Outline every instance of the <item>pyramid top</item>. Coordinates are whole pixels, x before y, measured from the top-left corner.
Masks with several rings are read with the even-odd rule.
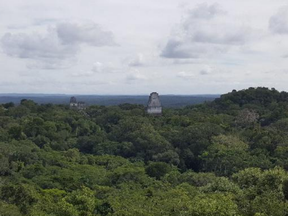
[[[159,96],[157,92],[152,92],[150,95],[147,107],[161,107],[161,104]]]
[[[77,103],[77,101],[75,97],[71,97],[70,99],[70,103]]]

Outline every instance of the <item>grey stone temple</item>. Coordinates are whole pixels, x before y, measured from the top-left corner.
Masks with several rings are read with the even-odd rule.
[[[155,115],[162,115],[162,106],[160,100],[160,98],[157,92],[152,92],[149,97],[148,105],[147,106],[146,110],[148,114]]]
[[[86,106],[85,102],[77,102],[77,99],[75,97],[71,97],[70,100],[70,108],[74,109],[83,110],[87,107]]]

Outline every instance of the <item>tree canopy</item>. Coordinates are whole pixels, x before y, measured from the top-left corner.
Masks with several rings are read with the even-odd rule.
[[[84,111],[71,110],[67,105],[37,104],[30,100],[22,100],[18,107],[11,103],[0,105],[0,216],[107,216],[150,216],[154,215],[177,216],[283,216],[288,214],[288,93],[266,88],[251,88],[241,91],[233,91],[220,97],[214,101],[178,109],[164,109],[163,115],[155,117],[145,113],[145,108],[141,105],[124,104],[117,106],[90,106]]]

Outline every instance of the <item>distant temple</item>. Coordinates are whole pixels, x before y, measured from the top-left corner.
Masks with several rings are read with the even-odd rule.
[[[70,100],[70,108],[75,109],[82,110],[86,108],[86,106],[85,102],[77,102],[76,98],[75,97],[71,97]]]
[[[155,115],[161,115],[162,113],[162,108],[159,96],[157,92],[152,92],[150,95],[146,111],[147,111],[148,114]]]

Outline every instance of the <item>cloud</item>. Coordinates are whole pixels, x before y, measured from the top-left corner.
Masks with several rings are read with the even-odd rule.
[[[195,78],[195,75],[193,73],[189,73],[184,71],[180,72],[177,74],[177,77],[187,80],[187,79],[191,79]]]
[[[181,78],[185,80],[193,79],[197,79],[197,75],[199,75],[203,76],[211,74],[213,72],[213,68],[207,65],[204,65],[200,70],[198,74],[191,72],[182,71],[177,74],[177,77]]]
[[[102,73],[103,71],[103,64],[99,62],[97,62],[93,64],[92,71],[96,73]]]
[[[38,26],[44,25],[51,24],[59,22],[59,20],[54,18],[43,18],[39,19],[34,19],[33,21],[33,25]]]
[[[90,85],[88,86],[104,85],[110,85],[114,83],[109,81],[95,80],[82,80],[80,81],[73,81],[75,82],[71,81],[70,80],[69,85],[72,85],[77,87],[78,86],[85,86]],[[67,85],[67,83],[62,83],[65,85]]]
[[[103,30],[100,26],[94,23],[79,24],[75,23],[60,23],[62,24],[58,24],[56,28],[57,34],[59,38],[62,42],[64,44],[77,44],[82,43],[87,44],[93,46],[113,46],[117,44],[114,41],[114,37],[112,32]]]
[[[183,65],[184,64],[198,64],[200,63],[199,60],[195,59],[188,59],[184,58],[186,59],[175,58],[177,59],[173,59],[173,64],[177,65],[179,64]]]
[[[221,9],[220,5],[216,3],[209,5],[207,3],[203,3],[196,6],[197,7],[189,11],[189,18],[196,19],[211,19],[219,15],[223,15],[227,13],[225,11]]]
[[[77,46],[68,46],[61,44],[55,32],[51,31],[44,36],[36,33],[30,35],[23,33],[15,34],[7,33],[3,36],[1,40],[2,44],[2,48],[7,55],[20,58],[43,59],[56,59],[69,58],[79,51]]]
[[[139,53],[135,56],[126,58],[124,61],[124,63],[131,67],[136,67],[143,66],[145,65],[145,61],[144,56],[142,53]]]
[[[72,73],[72,76],[75,77],[89,77],[94,75],[95,73],[92,71],[84,71],[82,72],[76,72]]]
[[[196,59],[213,55],[214,54],[218,53],[220,54],[226,52],[227,48],[227,47],[218,44],[214,44],[200,43],[194,42],[189,39],[184,38],[179,40],[175,40],[176,39],[170,39],[165,47],[162,51],[161,56],[165,58],[182,59]],[[180,63],[179,60],[178,63]]]
[[[162,51],[161,56],[167,58],[198,58],[200,54],[190,49],[184,42],[184,41],[174,39],[170,39],[165,47]],[[204,51],[202,50],[201,50],[202,52]]]
[[[91,72],[98,73],[113,73],[122,72],[123,70],[123,68],[119,67],[117,67],[110,62],[106,63],[105,63],[98,62],[94,63],[91,70],[93,71]]]
[[[187,12],[187,16],[181,24],[177,27],[178,31],[173,32],[165,46],[162,50],[161,56],[165,58],[184,59],[195,58],[193,59],[201,58],[205,58],[219,54],[225,53],[234,48],[238,48],[244,45],[253,38],[253,31],[250,27],[244,26],[240,21],[238,24],[236,20],[234,23],[229,22],[230,17],[228,15],[218,4],[206,5],[208,4],[202,4]]]
[[[280,8],[278,12],[270,18],[269,23],[269,27],[270,31],[276,34],[288,34],[288,6],[287,6]]]
[[[91,70],[85,71],[76,72],[72,73],[72,76],[77,77],[89,77],[102,73],[112,73],[123,72],[123,68],[118,68],[112,65],[112,63],[104,63],[106,64],[99,62],[95,62],[92,67]]]
[[[26,65],[27,68],[32,70],[37,69],[53,70],[56,69],[65,69],[69,68],[77,63],[77,61],[76,57],[71,56],[71,58],[67,58],[58,59],[54,58],[50,59],[49,58],[43,59],[36,61],[36,59],[32,60],[32,62],[28,62]]]
[[[200,70],[199,74],[202,75],[207,75],[211,74],[213,70],[212,69],[210,66],[206,65],[207,66],[203,66],[205,67],[201,70]]]
[[[19,33],[15,34],[7,33],[2,37],[1,42],[2,48],[5,54],[9,56],[25,59],[31,59],[35,62],[27,64],[27,68],[33,68],[52,69],[68,67],[74,64],[77,55],[81,49],[81,45],[85,44],[93,46],[112,46],[115,45],[112,32],[103,31],[97,24],[82,24],[84,25],[69,23],[62,23],[52,28],[48,28],[46,34],[34,33],[29,34],[23,33]]]
[[[131,70],[127,76],[126,77],[126,82],[130,84],[131,83],[141,81],[147,81],[148,79],[145,75],[141,74],[138,70]]]

